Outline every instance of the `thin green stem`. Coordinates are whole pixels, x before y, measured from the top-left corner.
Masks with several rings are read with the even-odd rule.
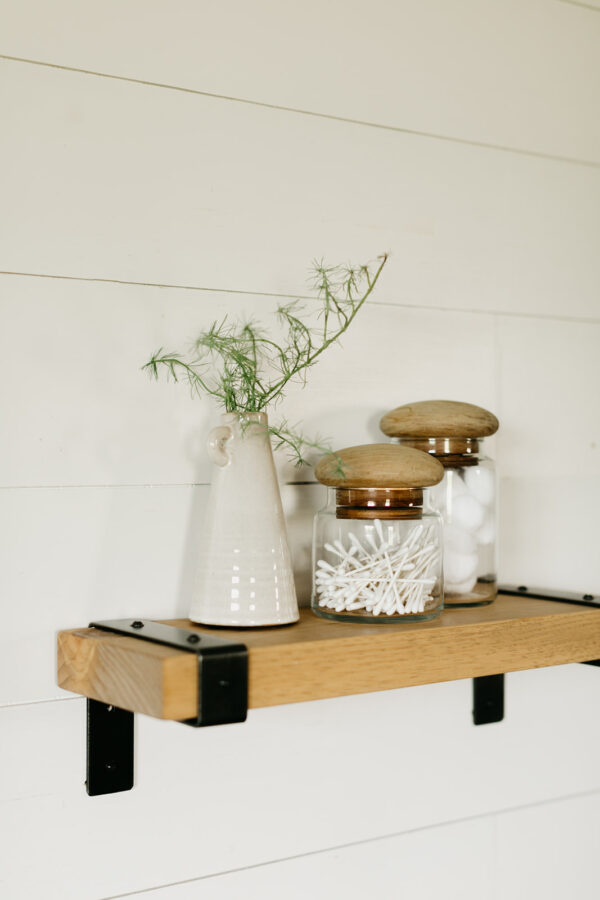
[[[309,368],[315,364],[323,353],[345,333],[373,291],[388,258],[385,253],[373,274],[370,265],[355,267],[328,267],[322,262],[314,263],[315,277],[314,285],[322,305],[319,315],[324,320],[313,327],[307,323],[308,311],[299,300],[280,307],[277,312],[279,320],[285,331],[285,336],[280,343],[266,335],[260,326],[251,321],[239,325],[225,317],[200,334],[194,344],[194,355],[187,360],[177,353],[164,353],[162,347],[143,367],[157,379],[164,368],[176,382],[185,378],[193,391],[199,395],[206,394],[214,398],[229,412],[258,412],[275,403],[283,397],[288,383],[296,377],[305,385]],[[299,432],[283,423],[269,431],[280,445],[286,445],[298,463],[305,462],[305,450],[328,451],[329,447],[319,440],[309,441]]]
[[[389,255],[385,254],[364,296],[360,299],[343,327],[330,337],[325,339],[323,343],[307,360],[303,367],[305,368],[313,364],[323,352],[337,340],[347,329],[374,289],[383,268]],[[272,386],[265,399],[266,405],[272,397],[280,393],[289,380],[297,373],[292,372],[281,379]]]

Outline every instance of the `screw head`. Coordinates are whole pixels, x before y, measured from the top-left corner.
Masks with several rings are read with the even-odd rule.
[[[136,629],[140,629],[144,627],[144,623],[142,621],[136,620],[131,623],[131,627],[132,627]]]
[[[200,641],[200,637],[198,635],[194,634],[190,634],[186,639],[188,643],[194,644],[199,642]]]

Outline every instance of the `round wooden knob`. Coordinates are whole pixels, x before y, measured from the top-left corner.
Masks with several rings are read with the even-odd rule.
[[[443,437],[478,438],[492,435],[498,430],[499,424],[498,419],[490,411],[475,405],[458,401],[432,400],[403,405],[385,414],[380,421],[380,428],[387,435],[400,438]]]
[[[319,461],[315,469],[315,475],[320,482],[328,486],[339,488],[420,488],[435,484],[442,480],[444,472],[443,466],[436,458],[422,451],[394,444],[370,444],[341,449],[324,457]]]

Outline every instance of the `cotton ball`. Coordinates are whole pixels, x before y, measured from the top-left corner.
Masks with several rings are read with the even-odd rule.
[[[460,554],[447,551],[444,555],[444,560],[443,564],[444,570],[444,578],[445,582],[458,583],[470,578],[476,576],[478,562],[478,558],[477,554]]]
[[[494,542],[496,534],[496,530],[494,518],[489,512],[485,517],[483,524],[477,535],[478,544],[491,544]]]
[[[476,552],[476,542],[474,536],[469,532],[461,528],[454,524],[444,524],[443,533],[444,546],[448,552],[464,553],[468,554]]]
[[[493,502],[495,491],[495,484],[494,477],[491,471],[487,468],[479,466],[473,466],[465,469],[464,477],[466,486],[471,494],[483,505],[489,505]]]
[[[459,594],[463,595],[471,592],[475,586],[476,582],[476,577],[471,577],[473,578],[466,579],[462,582],[449,582],[445,581],[444,586],[444,590],[446,594]]]
[[[468,531],[475,532],[482,526],[485,515],[485,509],[477,499],[469,494],[457,496],[453,502],[451,515],[453,523],[460,526]]]

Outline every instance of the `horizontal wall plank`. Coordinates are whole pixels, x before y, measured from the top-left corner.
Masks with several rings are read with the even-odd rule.
[[[137,719],[136,785],[133,792],[88,799],[84,787],[84,702],[77,701],[0,710],[0,791],[5,804],[0,822],[4,860],[0,876],[4,896],[20,900],[44,893],[45,900],[93,900],[364,840],[600,788],[598,766],[592,749],[600,739],[600,721],[588,711],[600,689],[597,669],[580,665],[508,676],[507,717],[503,723],[482,727],[471,725],[471,684],[459,682],[254,711],[245,724],[197,730],[144,717]],[[183,807],[200,803],[211,815],[182,815]],[[110,864],[98,865],[98,847]],[[36,847],[36,865],[30,863],[31,847]]]
[[[597,510],[600,503],[600,477],[589,478],[570,477],[544,478],[502,478],[500,488],[500,580],[504,582],[600,594],[600,567],[598,563],[598,537]]]
[[[448,900],[494,900],[493,878],[495,857],[494,848],[494,821],[491,817],[437,827],[334,850],[327,850],[311,855],[205,879],[152,890],[152,900],[216,900],[229,900],[233,897],[249,896],[255,900],[304,900],[307,896],[320,900],[341,896],[350,900],[362,900],[366,895],[382,900],[395,900],[399,897],[411,896],[429,899],[442,896]],[[128,896],[142,900],[148,895],[136,893]]]
[[[352,2],[307,0],[300,13],[287,5],[261,0],[248,5],[241,0],[198,5],[191,0],[181,0],[168,4],[138,0],[80,3],[75,0],[61,0],[51,5],[35,0],[20,0],[3,19],[2,53],[258,101],[471,140],[600,161],[600,138],[597,46],[600,40],[600,21],[580,8],[542,0],[495,2],[427,0]]]
[[[195,571],[195,548],[208,490],[207,486],[179,487],[50,489],[42,490],[4,490],[0,507],[0,540],[5,551],[0,574],[0,594],[4,598],[3,651],[0,657],[0,704],[23,703],[69,695],[56,687],[55,632],[76,622],[133,615],[161,618],[187,615]],[[283,496],[299,600],[305,604],[310,598],[310,549],[313,514],[323,498],[321,486],[283,487]]]
[[[497,897],[509,897],[513,900],[528,900],[533,897],[542,897],[546,900],[562,900],[573,892],[586,893],[597,881],[597,849],[600,838],[600,797],[596,794],[570,798],[537,807],[507,813],[496,818],[496,834],[498,861],[504,860],[506,864],[497,866]]]
[[[591,479],[590,490],[600,490],[600,392],[589,387],[600,384],[600,326],[589,323],[523,320],[500,318],[498,322],[498,368],[499,388],[497,413],[502,425],[496,440],[496,451],[503,475],[512,478],[568,478],[574,476]]]
[[[251,317],[275,328],[276,299],[6,276],[0,278],[0,354],[7,370],[20,373],[18,378],[0,383],[4,430],[21,439],[0,442],[0,485],[180,484],[210,482],[212,468],[205,450],[206,435],[220,416],[211,401],[192,397],[186,384],[154,383],[140,368],[159,347],[185,351],[199,331],[228,314],[235,318]],[[368,303],[338,347],[332,347],[309,373],[307,387],[290,386],[286,400],[271,413],[273,424],[283,417],[293,424],[303,422],[307,436],[324,435],[337,447],[382,439],[377,422],[384,411],[401,403],[441,394],[495,407],[494,325],[489,317],[382,306]],[[312,469],[296,469],[282,450],[276,457],[282,481],[312,480]]]
[[[164,887],[151,892],[155,900],[196,900],[201,890],[203,900],[226,900],[244,892],[264,900],[279,900],[283,893],[290,900],[303,900],[307,895],[324,900],[342,891],[345,897],[358,899],[372,893],[380,900],[394,900],[399,896],[467,898],[482,900],[504,897],[519,900],[542,897],[546,900],[564,900],[575,888],[584,893],[595,883],[597,872],[595,849],[600,838],[600,799],[597,792],[478,819],[387,838],[367,844],[326,851],[317,854],[183,884]],[[549,854],[548,847],[560,847],[560,852]],[[137,893],[129,896],[142,898],[147,895]]]
[[[5,128],[3,153],[19,163],[4,168],[0,270],[45,273],[292,294],[305,289],[305,266],[313,257],[365,260],[389,249],[396,255],[378,299],[410,305],[597,318],[600,170],[509,154],[279,111],[67,72],[1,61],[3,92],[0,109]]]

